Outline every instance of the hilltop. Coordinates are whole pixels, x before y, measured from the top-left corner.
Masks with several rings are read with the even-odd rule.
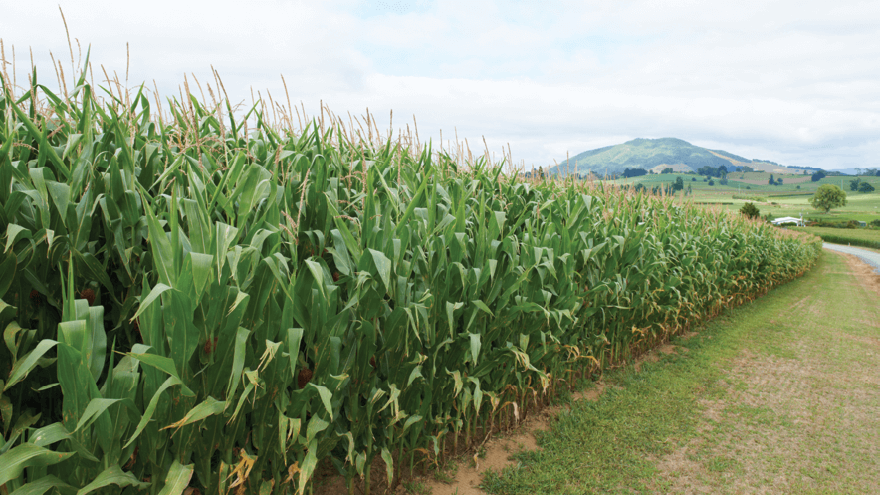
[[[627,168],[637,168],[659,172],[665,168],[673,168],[676,172],[695,171],[702,167],[718,168],[723,166],[730,170],[737,170],[744,166],[771,173],[802,173],[803,169],[786,167],[769,161],[748,159],[722,150],[712,150],[693,145],[683,140],[675,138],[646,139],[639,138],[624,143],[583,152],[570,158],[567,163],[564,159],[555,167],[550,168],[550,174],[560,173],[565,174],[569,172],[585,174],[592,172],[599,176],[606,174],[621,173]]]

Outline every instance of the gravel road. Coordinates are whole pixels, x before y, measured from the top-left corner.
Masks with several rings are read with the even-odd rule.
[[[875,268],[876,272],[880,273],[880,253],[875,252],[865,249],[854,247],[828,243],[823,243],[823,248],[836,251],[854,255],[861,259],[861,260]]]

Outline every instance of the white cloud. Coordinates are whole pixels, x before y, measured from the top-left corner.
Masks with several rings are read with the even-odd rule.
[[[754,158],[763,158],[794,166],[855,167],[875,166],[880,140],[880,65],[880,2],[783,2],[753,1],[730,3],[692,1],[541,2],[482,0],[414,1],[408,2],[265,0],[249,2],[156,1],[147,6],[105,0],[62,2],[72,35],[92,45],[92,60],[123,76],[126,65],[125,42],[131,44],[131,83],[156,80],[163,92],[173,93],[186,71],[208,82],[211,63],[220,72],[232,99],[250,101],[250,88],[270,90],[277,101],[284,94],[279,74],[284,73],[293,101],[303,101],[312,114],[322,99],[338,112],[362,113],[366,107],[383,118],[393,108],[398,124],[417,116],[421,138],[449,138],[455,126],[474,148],[481,148],[483,134],[493,151],[510,142],[515,157],[540,166],[592,148],[639,137],[677,137]],[[28,67],[26,47],[32,46],[42,79],[55,80],[47,62],[50,49],[69,71],[67,42],[55,1],[0,2],[3,38],[8,54],[15,43],[20,83]]]

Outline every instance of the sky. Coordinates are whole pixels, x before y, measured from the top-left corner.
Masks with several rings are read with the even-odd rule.
[[[880,168],[880,1],[626,1],[413,0],[405,1],[333,0],[166,1],[70,0],[0,1],[0,33],[8,60],[15,47],[17,79],[26,79],[31,54],[41,77],[55,81],[50,53],[69,71],[71,58],[59,5],[63,10],[74,46],[90,47],[93,66],[128,77],[130,87],[154,80],[163,96],[176,95],[185,75],[212,82],[211,66],[218,71],[231,100],[251,102],[251,89],[285,100],[282,73],[291,99],[314,115],[322,102],[338,114],[363,115],[368,107],[380,127],[400,127],[416,119],[421,140],[467,138],[472,149],[481,151],[483,138],[498,158],[509,144],[514,160],[529,168],[550,165],[583,151],[640,138],[676,137],[698,145],[795,167]]]

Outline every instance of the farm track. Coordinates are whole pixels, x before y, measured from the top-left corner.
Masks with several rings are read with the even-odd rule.
[[[548,431],[520,432],[500,453],[491,451],[481,466],[508,467],[482,477],[482,488],[491,494],[674,493],[880,493],[880,303],[880,277],[855,255],[827,252],[813,272],[713,321],[685,339],[677,339],[666,353],[657,353],[637,365],[609,374],[602,382],[605,393],[558,410],[558,416],[535,423]],[[466,484],[433,485],[433,494],[481,493],[469,474]],[[521,439],[526,434],[538,437],[535,449]],[[866,250],[858,255],[880,256]]]
[[[856,257],[874,268],[877,273],[880,273],[880,253],[856,247],[839,245],[830,243],[823,243],[823,248],[851,255]]]

